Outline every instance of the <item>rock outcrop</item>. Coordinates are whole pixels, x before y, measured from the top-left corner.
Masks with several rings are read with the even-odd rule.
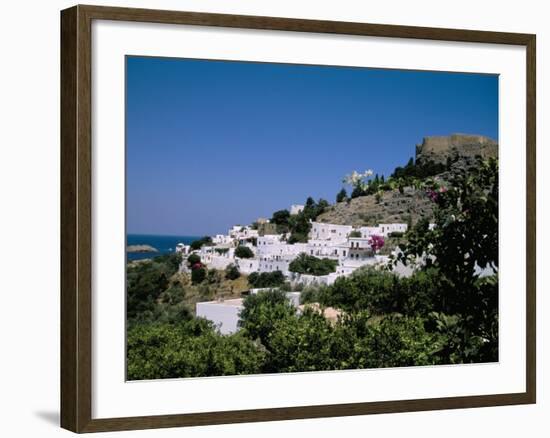
[[[154,252],[158,252],[158,249],[155,248],[149,245],[143,244],[139,245],[131,245],[127,246],[126,251],[129,253],[143,253]]]

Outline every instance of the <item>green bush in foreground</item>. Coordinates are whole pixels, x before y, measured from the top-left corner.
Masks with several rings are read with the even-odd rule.
[[[127,337],[128,371],[128,379],[133,380],[212,376],[259,373],[264,361],[264,353],[262,348],[240,334],[225,336],[218,334],[211,323],[199,318],[179,324],[151,324],[139,325],[129,329]]]

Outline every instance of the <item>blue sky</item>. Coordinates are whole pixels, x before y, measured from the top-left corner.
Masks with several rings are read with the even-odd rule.
[[[187,235],[209,235],[226,232],[229,225],[250,223],[258,217],[270,217],[272,212],[304,201],[309,196],[334,202],[335,195],[342,187],[342,177],[353,170],[363,171],[368,168],[388,176],[396,166],[405,164],[425,136],[458,133],[482,134],[498,140],[498,76],[489,75],[317,66],[138,57],[127,57],[126,147],[127,209],[127,229],[128,233]]]

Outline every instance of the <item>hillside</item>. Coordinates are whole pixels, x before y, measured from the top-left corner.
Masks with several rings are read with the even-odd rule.
[[[317,217],[317,221],[356,226],[374,226],[380,223],[416,223],[420,218],[433,216],[432,204],[423,192],[411,187],[405,187],[402,193],[398,190],[384,192],[381,199],[378,203],[374,195],[361,196],[329,206],[322,214]],[[420,166],[431,163],[442,164],[448,164],[449,168],[434,177],[444,180],[448,178],[450,174],[460,169],[468,168],[474,164],[477,156],[485,158],[498,157],[498,144],[489,138],[477,135],[454,134],[449,136],[441,136],[425,137],[422,143],[416,146],[415,164]]]
[[[406,187],[403,194],[396,190],[389,192],[385,192],[380,203],[377,203],[374,195],[362,196],[330,206],[324,213],[317,217],[317,221],[337,224],[359,226],[375,226],[380,223],[408,223],[408,220],[415,224],[421,217],[430,217],[432,214],[432,204],[423,192],[418,191],[411,187]]]

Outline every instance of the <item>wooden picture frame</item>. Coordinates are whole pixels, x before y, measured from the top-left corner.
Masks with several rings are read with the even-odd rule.
[[[283,18],[88,6],[76,6],[61,12],[61,427],[76,432],[91,432],[298,419],[508,405],[536,403],[536,245],[535,138],[536,82],[535,75],[536,35],[525,34],[310,20]],[[91,73],[92,66],[91,29],[92,20],[107,20],[302,32],[482,43],[525,46],[526,50],[526,143],[527,147],[526,274],[526,391],[521,393],[373,402],[169,415],[92,419],[92,272],[91,268],[92,226],[92,186],[91,125],[92,109]]]

